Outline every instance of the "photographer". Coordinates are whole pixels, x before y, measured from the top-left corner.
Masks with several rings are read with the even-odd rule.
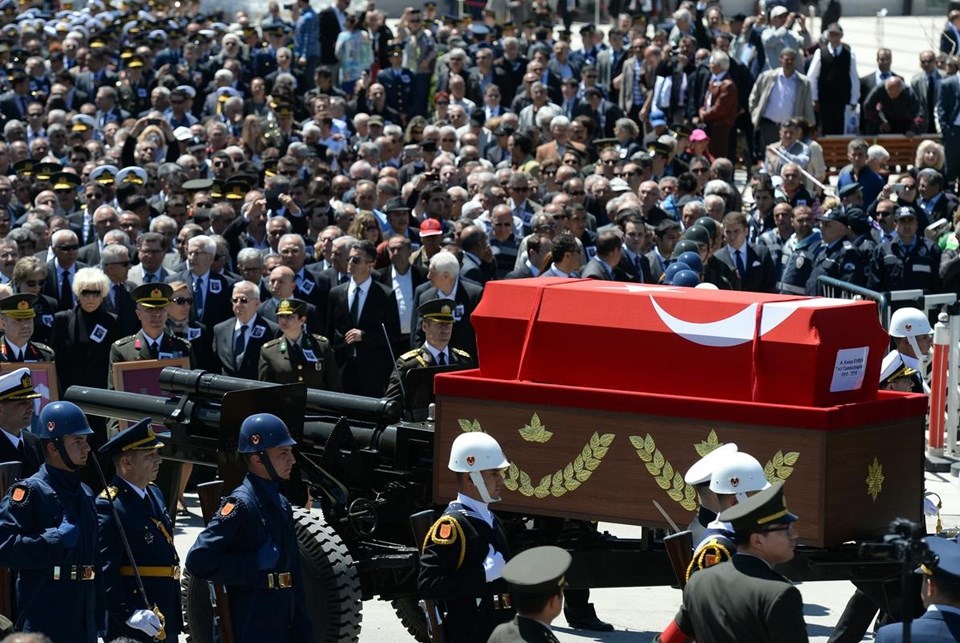
[[[765,54],[766,62],[765,70],[778,68],[781,52],[788,48],[798,51],[805,51],[812,46],[812,40],[805,24],[805,18],[802,14],[790,13],[785,6],[774,6],[769,13],[769,24],[763,29],[761,37]],[[792,29],[797,26],[796,34]]]

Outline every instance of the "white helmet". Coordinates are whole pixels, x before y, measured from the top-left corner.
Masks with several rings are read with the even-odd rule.
[[[687,471],[684,477],[685,483],[692,485],[697,485],[710,482],[714,471],[718,465],[722,463],[730,453],[736,452],[739,449],[735,443],[727,443],[718,447],[703,457],[691,466]]]
[[[762,491],[770,486],[764,475],[763,467],[754,457],[746,453],[740,451],[727,454],[725,460],[715,467],[710,484],[710,490],[718,494],[736,494],[739,500],[744,500],[748,492]]]
[[[891,317],[889,327],[889,335],[892,337],[914,337],[928,335],[933,332],[926,314],[922,311],[911,307],[907,307],[896,310]]]
[[[472,482],[477,488],[484,502],[489,503],[495,502],[501,499],[491,497],[488,491],[481,472],[485,470],[501,469],[510,466],[498,442],[491,436],[482,432],[469,432],[459,435],[452,444],[448,467],[451,471],[459,473],[468,473]]]

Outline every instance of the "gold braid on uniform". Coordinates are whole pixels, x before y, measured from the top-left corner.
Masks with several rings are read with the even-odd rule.
[[[450,545],[455,543],[459,537],[460,547],[460,552],[457,564],[456,569],[459,570],[465,558],[466,550],[466,537],[462,527],[457,520],[449,516],[443,516],[435,522],[425,538],[421,549],[421,553],[425,550],[429,542],[439,545]]]
[[[719,563],[727,561],[732,558],[732,554],[729,549],[720,540],[713,538],[702,545],[695,554],[688,567],[686,573],[686,581],[689,582],[690,578],[694,572],[711,567]]]

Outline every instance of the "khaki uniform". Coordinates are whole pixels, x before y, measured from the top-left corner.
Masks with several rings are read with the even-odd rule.
[[[304,382],[310,388],[338,392],[342,391],[340,375],[332,351],[330,342],[323,336],[305,333],[301,335],[299,348],[294,346],[284,336],[268,342],[261,347],[258,371],[258,380],[281,384]]]
[[[424,347],[419,347],[401,355],[396,363],[385,394],[386,398],[404,403],[404,408],[408,407],[402,393],[406,390],[408,398],[417,398],[414,392],[407,390],[406,376],[409,371],[420,368],[433,367],[437,366],[430,352]],[[474,367],[474,359],[465,351],[448,346],[449,361],[451,365],[460,365],[465,369]],[[402,381],[404,386],[400,387]]]

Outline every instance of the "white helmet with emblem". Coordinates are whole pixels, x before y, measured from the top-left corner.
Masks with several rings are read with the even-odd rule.
[[[485,433],[477,431],[460,434],[454,441],[452,445],[448,467],[451,471],[459,473],[468,473],[472,482],[477,488],[484,502],[489,503],[500,500],[490,496],[481,472],[487,470],[498,470],[511,466],[496,439]]]
[[[907,307],[896,310],[891,317],[889,327],[889,335],[893,337],[914,337],[928,335],[933,332],[928,319],[924,312],[918,309],[910,307]]]
[[[736,494],[739,501],[746,499],[746,493],[760,491],[770,486],[764,474],[763,467],[754,457],[746,453],[737,451],[727,454],[723,462],[716,466],[711,477],[710,490],[718,494]]]

